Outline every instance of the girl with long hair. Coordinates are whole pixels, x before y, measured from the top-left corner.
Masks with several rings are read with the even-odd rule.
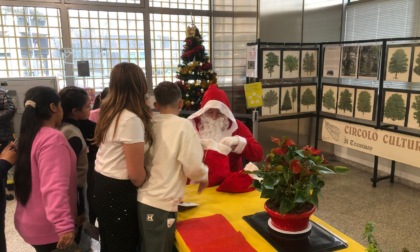
[[[76,205],[76,194],[77,190],[76,183],[76,156],[63,134],[57,129],[60,125],[63,115],[59,96],[56,91],[48,87],[39,86],[30,89],[26,92],[24,101],[25,109],[22,116],[20,132],[17,144],[17,159],[14,176],[15,184],[15,192],[17,200],[17,206],[15,214],[15,227],[23,239],[34,247],[37,252],[51,251],[56,248],[65,249],[72,244],[75,234],[75,219],[77,214]]]
[[[148,145],[152,144],[151,123],[152,112],[146,104],[147,83],[142,69],[135,64],[123,62],[116,65],[112,70],[110,76],[109,94],[106,99],[102,102],[99,120],[96,128],[94,141],[99,147],[95,164],[94,207],[98,218],[101,247],[102,252],[113,251],[123,251],[127,252],[136,251],[139,244],[139,231],[137,223],[137,188],[141,186],[147,177],[144,166],[144,153]]]

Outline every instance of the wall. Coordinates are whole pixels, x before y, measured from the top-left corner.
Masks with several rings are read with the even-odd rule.
[[[344,0],[260,0],[260,23],[259,27],[260,31],[260,40],[263,42],[313,42],[340,41],[341,35],[343,4]]]

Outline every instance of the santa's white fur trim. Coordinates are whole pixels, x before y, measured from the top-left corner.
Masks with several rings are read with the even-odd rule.
[[[232,150],[229,146],[219,143],[212,139],[201,139],[201,144],[204,150],[211,150],[215,151],[224,155],[228,155],[231,151]]]
[[[244,137],[238,136],[234,136],[239,138],[239,142],[235,149],[233,151],[234,153],[241,154],[245,148],[247,143],[246,139]]]

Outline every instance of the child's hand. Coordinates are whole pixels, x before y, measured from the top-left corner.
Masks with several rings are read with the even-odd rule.
[[[197,193],[201,193],[208,185],[208,180],[204,180],[206,181],[201,181],[199,184],[199,186],[197,192]]]
[[[14,165],[17,159],[17,154],[14,148],[14,143],[12,142],[10,142],[3,150],[0,155],[0,159],[3,159],[7,161],[13,165]]]
[[[65,249],[71,245],[73,241],[75,236],[75,232],[73,231],[69,231],[71,232],[65,233],[59,236],[59,240],[57,244],[57,248],[60,249]]]

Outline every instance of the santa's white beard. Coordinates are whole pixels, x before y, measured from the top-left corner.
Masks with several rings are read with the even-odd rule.
[[[229,125],[229,120],[226,116],[222,116],[216,119],[212,119],[212,118],[204,114],[199,118],[201,119],[200,123],[198,127],[199,133],[201,139],[212,139],[218,142],[225,137],[231,136],[230,135],[230,134],[227,130],[227,129]]]

